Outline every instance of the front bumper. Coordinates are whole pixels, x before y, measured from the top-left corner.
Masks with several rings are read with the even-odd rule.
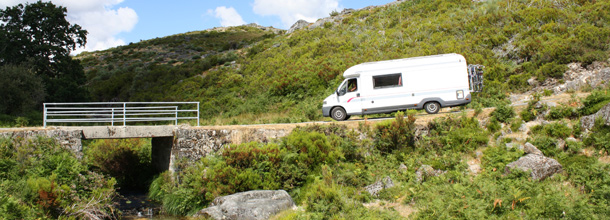
[[[332,108],[332,106],[327,106],[329,107],[322,107],[322,112],[324,117],[328,117],[330,116],[330,112]]]

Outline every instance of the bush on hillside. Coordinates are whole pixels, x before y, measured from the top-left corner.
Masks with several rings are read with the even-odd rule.
[[[78,159],[70,150],[63,148],[52,139],[41,138],[31,141],[18,138],[14,139],[0,138],[0,145],[0,210],[0,218],[6,219],[65,218],[83,219],[100,218],[115,218],[117,214],[113,200],[117,195],[114,188],[116,181],[101,174],[89,171],[87,166]]]
[[[511,119],[515,116],[515,112],[513,107],[509,105],[502,105],[502,106],[495,107],[497,108],[491,113],[492,118],[493,117],[500,122],[504,123],[508,123],[510,119]]]
[[[414,140],[415,118],[413,113],[408,114],[406,119],[403,112],[397,112],[394,120],[389,120],[375,125],[375,145],[380,152],[385,153],[391,153],[395,150],[401,149],[409,147],[414,148]]]

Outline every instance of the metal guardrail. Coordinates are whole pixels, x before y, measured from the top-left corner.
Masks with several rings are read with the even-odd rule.
[[[197,120],[197,126],[199,126],[199,102],[84,102],[82,103],[44,103],[44,108],[43,112],[44,116],[44,126],[46,129],[47,123],[109,123],[112,127],[116,124],[121,124],[126,127],[128,123],[141,122],[174,121],[176,126],[179,120]]]

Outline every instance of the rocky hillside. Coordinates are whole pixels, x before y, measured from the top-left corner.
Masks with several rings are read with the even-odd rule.
[[[150,188],[151,198],[163,204],[162,212],[220,219],[290,219],[452,219],[495,218],[502,219],[607,218],[610,207],[605,199],[610,193],[605,187],[610,181],[606,176],[610,169],[609,145],[610,137],[610,90],[591,92],[591,94],[566,92],[560,96],[545,96],[544,92],[514,97],[514,106],[504,106],[493,109],[480,109],[454,114],[425,115],[397,114],[396,118],[384,121],[369,121],[306,125],[294,128],[286,137],[261,143],[254,142],[231,146],[198,161],[180,164],[184,169],[174,173],[164,173],[154,181]]]
[[[553,1],[539,0],[530,2],[417,0],[413,1],[397,1],[387,5],[337,12],[312,24],[302,21],[297,22],[290,30],[284,31],[252,25],[181,34],[137,43],[104,51],[79,55],[89,80],[88,87],[94,101],[200,101],[205,124],[237,124],[291,122],[317,120],[321,118],[320,108],[322,99],[333,91],[342,79],[341,73],[350,66],[363,62],[446,53],[462,53],[470,63],[485,64],[486,89],[474,98],[471,107],[487,107],[508,104],[508,93],[520,93],[530,91],[564,91],[607,86],[610,30],[610,16],[606,12],[610,7],[608,1]]]

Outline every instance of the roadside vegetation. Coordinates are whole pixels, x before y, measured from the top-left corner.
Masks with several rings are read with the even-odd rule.
[[[99,172],[92,171],[89,166],[80,159],[70,150],[62,148],[54,139],[47,139],[41,138],[34,140],[0,138],[0,218],[5,219],[95,219],[116,218],[121,215],[116,208],[114,199],[118,196],[115,186],[116,180]]]
[[[282,189],[288,191],[299,208],[281,213],[275,219],[395,219],[405,217],[416,219],[440,219],[453,218],[462,219],[485,218],[511,219],[516,218],[532,219],[536,218],[601,219],[608,218],[610,205],[607,201],[610,191],[606,187],[610,180],[606,175],[610,170],[607,158],[608,126],[598,123],[590,133],[582,133],[578,115],[552,119],[550,112],[536,116],[549,122],[530,126],[528,133],[518,129],[525,122],[512,107],[498,108],[487,117],[468,117],[464,114],[438,118],[423,127],[415,124],[414,112],[398,113],[394,119],[372,124],[362,122],[356,130],[337,124],[308,126],[295,129],[290,135],[265,144],[254,142],[230,146],[219,152],[195,162],[184,161],[179,172],[165,172],[152,182],[149,198],[159,201],[167,213],[177,215],[190,215],[205,207],[216,197],[249,190]],[[506,174],[504,166],[524,156],[524,151],[517,146],[528,142],[534,144],[547,156],[556,160],[563,165],[563,171],[547,179],[533,180],[529,173],[516,170]],[[596,104],[606,102],[596,97],[600,94],[609,93],[608,89],[595,92],[570,110],[576,112],[585,111]],[[365,187],[387,176],[392,179],[395,186],[381,191],[378,195],[371,195]],[[426,165],[432,167],[438,175],[420,174]],[[522,134],[517,136],[505,135],[508,133]],[[585,101],[591,105],[582,106]]]
[[[551,107],[536,100],[541,94],[519,112],[510,106],[500,107],[487,115],[448,114],[424,125],[416,125],[415,111],[395,113],[395,118],[377,123],[363,122],[357,128],[351,129],[339,124],[317,125],[296,128],[287,136],[264,143],[253,142],[229,146],[198,161],[177,161],[175,173],[166,172],[156,175],[151,170],[149,139],[99,140],[87,142],[81,160],[73,152],[62,148],[52,139],[0,139],[0,193],[1,197],[0,216],[7,219],[36,218],[86,219],[92,216],[112,218],[121,216],[116,207],[118,187],[137,190],[149,185],[149,197],[160,204],[162,213],[181,216],[192,214],[205,207],[216,197],[249,190],[285,189],[300,208],[280,213],[275,219],[347,219],[352,218],[395,219],[405,217],[419,219],[457,218],[461,219],[484,218],[567,218],[572,219],[593,218],[606,219],[610,210],[608,185],[610,168],[608,153],[610,126],[598,122],[586,133],[580,124],[581,112],[596,112],[609,102],[610,89],[599,89],[582,99],[569,100],[565,107]],[[557,160],[563,167],[563,171],[543,180],[533,180],[529,173],[516,170],[505,172],[506,165],[525,155],[519,146],[527,142],[533,144],[546,156]],[[395,186],[372,195],[364,187],[386,177],[391,178]],[[525,129],[526,120],[522,117],[527,109],[545,109],[531,119]],[[570,112],[564,115],[551,112]]]
[[[299,30],[289,35],[247,26],[188,33],[144,41],[104,51],[84,53],[72,60],[65,57],[64,69],[51,74],[74,73],[52,80],[27,67],[27,63],[0,63],[0,78],[19,82],[27,80],[20,90],[10,89],[11,97],[27,97],[16,105],[12,99],[0,99],[0,127],[34,126],[42,124],[39,103],[64,94],[76,91],[83,95],[74,100],[117,101],[200,101],[203,124],[289,123],[321,119],[321,101],[342,81],[342,72],[350,66],[364,62],[447,53],[462,53],[470,63],[485,64],[485,90],[475,95],[469,107],[475,109],[475,118],[458,113],[439,118],[425,125],[416,125],[413,111],[395,113],[395,118],[374,124],[362,122],[356,130],[337,124],[300,127],[285,137],[265,143],[254,142],[231,146],[198,161],[177,161],[177,172],[156,174],[152,171],[149,140],[92,141],[87,143],[81,159],[52,140],[0,139],[0,219],[85,219],[95,217],[111,218],[120,216],[115,203],[118,189],[140,189],[147,185],[150,198],[161,204],[163,212],[173,215],[190,215],[207,206],[215,197],[256,189],[285,189],[300,208],[281,213],[276,219],[396,219],[402,217],[421,219],[474,218],[516,219],[603,219],[610,218],[610,156],[610,126],[598,122],[587,132],[581,127],[580,118],[596,112],[610,102],[610,91],[607,86],[597,89],[590,88],[590,95],[582,100],[574,97],[566,104],[552,106],[538,101],[552,91],[535,92],[526,107],[518,110],[510,105],[509,94],[531,91],[528,79],[562,81],[568,63],[579,62],[584,68],[596,62],[607,62],[610,51],[610,2],[574,0],[557,1],[539,0],[528,1],[412,0],[388,7],[379,7],[346,14],[339,23],[326,23],[320,28]],[[519,147],[527,142],[532,144],[546,155],[563,165],[563,172],[542,180],[533,180],[527,172],[504,172],[505,165],[525,155]],[[389,176],[396,185],[372,196],[364,187]],[[65,85],[60,92],[47,90],[44,97],[34,95],[27,88],[41,84],[49,86],[51,82]],[[483,107],[496,107],[492,114],[480,116]],[[428,165],[436,174],[422,174]]]

